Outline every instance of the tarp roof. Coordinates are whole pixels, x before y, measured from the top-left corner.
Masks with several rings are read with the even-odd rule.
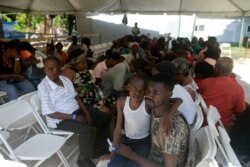
[[[66,14],[83,13],[117,13],[121,13],[126,12],[147,14],[158,14],[162,13],[173,14],[196,14],[199,16],[218,16],[229,17],[246,16],[250,16],[250,4],[249,0],[0,0],[0,12],[28,12],[32,13],[53,14],[68,13]]]

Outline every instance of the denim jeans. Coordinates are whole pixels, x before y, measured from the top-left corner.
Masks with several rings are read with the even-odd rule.
[[[132,150],[138,154],[144,157],[148,157],[150,151],[151,141],[151,136],[149,136],[143,139],[130,139],[125,136],[123,138],[122,136],[121,142],[127,146],[131,147]],[[108,165],[108,167],[138,167],[141,166],[137,163],[122,156],[118,154],[114,154],[111,159]]]
[[[8,99],[11,100],[17,99],[19,96],[19,90],[20,90],[25,93],[29,93],[35,91],[35,89],[32,83],[25,79],[25,80],[12,84],[7,83],[5,80],[1,80],[0,83],[0,90],[3,91],[7,92]]]

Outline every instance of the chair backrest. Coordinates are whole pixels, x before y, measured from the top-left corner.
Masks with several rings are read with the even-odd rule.
[[[204,118],[203,113],[199,105],[196,105],[197,111],[194,125],[191,127],[191,134],[195,134],[199,129],[202,125],[204,120]]]
[[[241,167],[241,165],[235,153],[230,144],[230,138],[228,134],[224,128],[220,126],[218,126],[218,129],[222,145],[226,153],[228,158],[233,165],[239,167]]]
[[[0,127],[6,130],[13,124],[19,120],[33,113],[33,110],[31,106],[27,101],[23,100],[14,100],[9,103],[5,103],[5,104],[0,106]]]
[[[33,94],[30,98],[30,102],[33,108],[33,114],[35,117],[37,121],[42,129],[44,133],[49,134],[51,134],[50,131],[40,115],[41,113],[40,108],[39,104],[40,105],[38,98],[38,94],[36,93],[37,94]]]
[[[195,135],[195,137],[194,137],[197,142],[198,149],[200,154],[200,159],[201,161],[206,159],[209,158],[214,159],[214,158],[216,154],[217,148],[214,139],[210,130],[208,126],[206,126],[201,128],[200,128]]]
[[[208,124],[210,128],[211,128],[213,133],[217,136],[219,136],[218,129],[217,131],[216,125],[218,122],[220,126],[224,127],[220,119],[221,117],[216,107],[215,107],[211,105],[210,105],[208,110],[207,119]]]
[[[32,95],[29,99],[29,101],[31,104],[34,110],[35,109],[36,110],[40,113],[41,113],[41,109],[40,111],[41,107],[41,102],[39,100],[38,96],[38,92],[37,92],[33,94]]]
[[[212,135],[217,145],[217,148],[216,159],[218,163],[218,164],[225,165],[232,165],[229,160],[228,156],[226,154],[225,148],[223,148],[222,143],[221,144],[219,133],[216,126],[217,124],[217,123],[224,128],[222,122],[221,124],[220,118],[221,118],[219,113],[216,107],[210,105],[208,110],[207,119],[208,125],[212,132]]]
[[[24,100],[29,101],[30,97],[38,92],[36,91],[29,93],[23,95],[18,98],[18,100]]]
[[[197,93],[197,98],[198,98],[197,102],[198,100],[200,107],[201,105],[201,108],[204,112],[206,115],[208,111],[208,108],[203,98],[200,93]]]

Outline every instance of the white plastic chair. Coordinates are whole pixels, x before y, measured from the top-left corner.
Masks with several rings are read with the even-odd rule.
[[[44,133],[48,134],[61,135],[65,137],[66,137],[66,139],[70,138],[70,137],[75,134],[72,132],[61,130],[59,130],[47,127],[46,123],[44,121],[41,116],[41,106],[40,101],[39,101],[37,92],[35,93],[31,96],[29,100],[30,100],[30,103],[34,110],[33,111],[35,117],[37,121],[42,128]]]
[[[216,154],[217,149],[216,144],[213,137],[211,132],[208,126],[207,126],[200,128],[195,135],[195,140],[197,141],[197,145],[200,151],[200,159],[201,161],[207,159],[214,159],[214,158]]]
[[[196,167],[219,167],[219,166],[215,159],[212,159],[208,158],[210,159],[206,159],[202,161],[198,164],[197,163]]]
[[[6,131],[0,131],[0,135],[2,135],[2,137],[6,140],[10,137],[10,133]],[[3,144],[1,140],[0,141],[0,149],[4,154],[5,152],[5,155],[9,156],[8,152],[2,147],[2,143]],[[0,153],[1,157],[2,157],[2,156]]]
[[[36,167],[38,166],[42,163],[47,159],[51,157],[53,154],[57,153],[59,157],[65,166],[68,167],[69,165],[67,161],[60,151],[60,149],[64,144],[67,141],[64,137],[47,134],[37,134],[30,138],[20,145],[14,149],[13,150],[11,146],[7,141],[2,135],[0,132],[0,138],[2,142],[3,142],[9,153],[10,158],[14,160],[19,162],[24,160],[25,161],[39,161],[33,166]],[[5,106],[0,108],[0,126],[4,129],[8,131],[12,124],[13,124],[31,113],[33,113],[33,110],[31,106],[27,101],[23,100],[16,100],[8,105],[3,105]]]
[[[203,123],[204,119],[203,113],[200,106],[198,105],[196,105],[197,111],[195,119],[195,122],[191,128],[191,135],[194,135],[199,129],[201,127]]]
[[[194,137],[193,141],[189,141],[191,142],[190,146],[190,150],[188,154],[188,158],[187,160],[186,167],[194,167],[196,162],[198,162],[198,163],[206,159],[214,159],[217,149],[216,144],[213,138],[210,130],[208,126],[206,126],[199,129],[194,136]]]
[[[229,43],[221,43],[220,46],[221,52],[221,56],[224,56],[231,57],[231,44]]]
[[[230,140],[231,141],[229,136],[228,135],[228,134],[225,129],[220,126],[218,126],[218,129],[222,145],[225,150],[226,153],[230,161],[234,166],[241,167],[241,165],[235,153],[230,144]]]
[[[37,91],[36,93],[32,95],[30,99],[30,103],[33,108],[33,113],[37,121],[45,134],[50,134],[62,136],[67,140],[74,135],[74,132],[72,132],[61,130],[51,128],[47,127],[47,126],[42,117],[41,116],[41,104],[38,98],[38,96]],[[66,157],[66,159],[68,159],[77,151],[79,147],[75,147]],[[58,165],[61,166],[61,165],[62,164]]]
[[[13,128],[16,129],[24,129],[20,127],[23,127],[22,123],[23,124],[29,125],[29,127],[26,134],[24,138],[25,141],[31,129],[36,133],[37,133],[41,132],[40,128],[37,126],[36,125],[37,122],[35,117],[34,117],[33,113],[30,113],[30,114],[26,116],[22,119],[19,121],[18,121],[14,124],[11,126],[18,127],[20,128]],[[37,93],[37,91],[36,91],[26,94],[23,95],[18,98],[17,100],[24,100],[28,102],[29,102],[30,98],[32,95]]]
[[[226,153],[226,149],[224,148],[220,139],[221,139],[221,136],[220,136],[218,131],[216,127],[216,124],[219,123],[220,127],[224,129],[224,127],[220,119],[221,118],[219,113],[216,107],[210,105],[208,111],[207,119],[208,125],[212,132],[213,137],[215,140],[218,147],[218,149],[216,155],[216,159],[218,163],[219,164],[223,166],[233,166],[232,162],[229,158]],[[241,167],[241,166],[242,165],[238,166]]]
[[[207,115],[208,109],[208,108],[203,98],[200,93],[197,93],[197,96],[199,104],[201,107],[201,108],[206,115]]]

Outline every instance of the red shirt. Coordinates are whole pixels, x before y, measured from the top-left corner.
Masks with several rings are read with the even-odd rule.
[[[208,78],[203,80],[198,83],[199,90],[204,100],[208,106],[211,105],[215,106],[218,110],[221,116],[221,120],[225,128],[229,128],[232,126],[233,120],[233,114],[235,113],[242,112],[245,110],[246,106],[245,101],[245,97],[243,89],[238,83],[235,79],[229,76],[224,77]]]

